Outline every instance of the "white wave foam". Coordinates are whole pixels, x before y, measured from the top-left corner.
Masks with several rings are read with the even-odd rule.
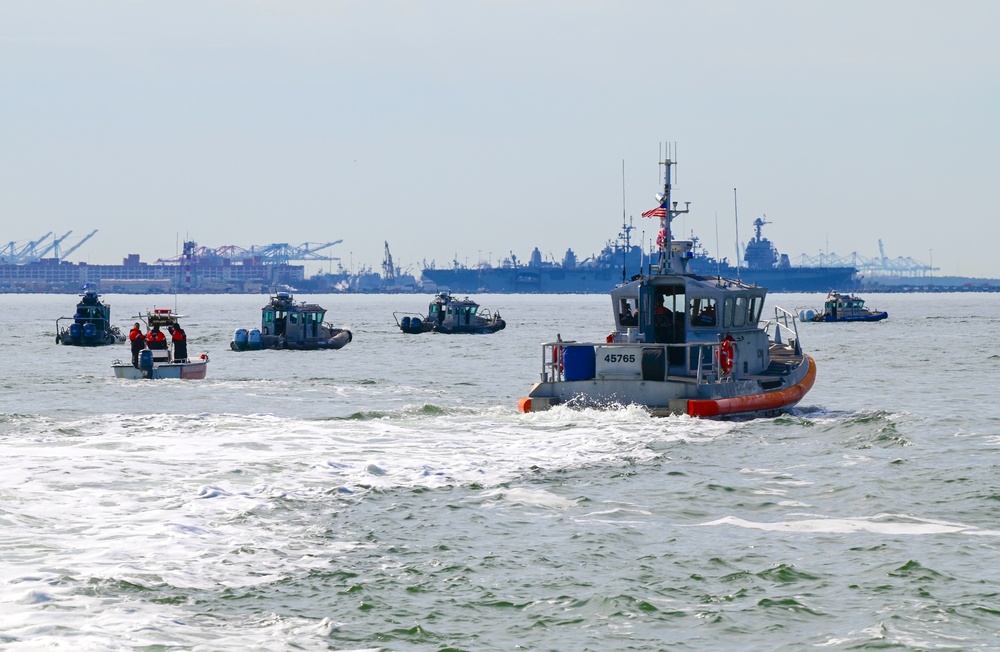
[[[565,498],[543,490],[522,488],[496,489],[485,493],[482,497],[497,497],[509,503],[530,506],[541,507],[556,510],[562,510],[569,509],[577,505],[578,501]]]
[[[887,535],[918,535],[959,533],[981,535],[1000,536],[1000,531],[986,530],[960,524],[937,521],[905,516],[880,514],[872,517],[837,518],[807,518],[794,521],[758,522],[732,516],[728,516],[694,526],[711,526],[730,525],[751,529],[781,532],[824,533],[849,533],[866,532]]]

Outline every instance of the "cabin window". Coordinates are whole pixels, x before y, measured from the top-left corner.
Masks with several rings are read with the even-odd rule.
[[[618,314],[618,321],[621,326],[638,326],[638,311],[636,305],[637,301],[637,297],[621,298]]]
[[[691,325],[697,327],[713,327],[717,324],[716,301],[714,298],[695,298],[690,300],[690,307],[689,312]]]
[[[748,297],[744,295],[738,295],[734,297],[727,297],[724,302],[723,323],[723,328],[743,327],[748,321]]]
[[[274,311],[265,311],[263,315],[263,320],[264,324],[270,324],[274,322]]]
[[[289,322],[292,324],[297,324],[298,322],[298,313],[290,313],[289,318]]]
[[[763,302],[762,298],[758,296],[752,296],[750,300],[749,317],[748,324],[754,326],[758,325]]]
[[[748,305],[748,297],[741,295],[735,296],[735,303],[733,319],[733,327],[741,327],[746,325]]]

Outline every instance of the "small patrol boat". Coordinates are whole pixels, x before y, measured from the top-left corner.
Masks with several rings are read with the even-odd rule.
[[[295,303],[293,296],[287,292],[277,292],[261,310],[261,327],[248,330],[241,328],[236,330],[230,348],[235,351],[270,349],[297,349],[306,350],[329,349],[339,349],[352,341],[353,337],[351,331],[333,326],[323,321],[326,310],[319,305],[303,302]]]
[[[131,363],[114,360],[112,366],[115,377],[129,379],[202,379],[206,377],[209,358],[205,352],[193,358],[174,359],[174,342],[166,337],[165,348],[159,349],[144,349],[139,354],[138,367],[134,367]],[[146,324],[147,329],[168,329],[175,326],[183,315],[179,315],[168,309],[155,309],[137,317]]]
[[[111,306],[101,300],[97,292],[86,288],[77,305],[74,317],[61,317],[56,320],[56,344],[79,346],[100,346],[125,342],[125,337],[118,327],[111,324]]]
[[[479,304],[467,297],[463,299],[454,299],[449,292],[439,292],[430,303],[427,316],[416,313],[394,312],[393,316],[397,324],[404,333],[414,334],[428,332],[451,333],[467,333],[480,334],[493,333],[504,329],[506,324],[498,312],[492,313],[488,310],[480,308]]]
[[[866,308],[864,300],[851,294],[832,291],[827,296],[822,312],[818,312],[811,309],[801,310],[799,316],[802,321],[819,322],[872,322],[886,319],[889,314],[885,311],[874,311]]]
[[[611,291],[615,328],[602,342],[554,341],[543,343],[540,380],[518,404],[521,412],[535,412],[560,404],[583,407],[606,407],[635,404],[648,409],[653,415],[685,414],[697,417],[748,417],[772,415],[791,408],[811,389],[816,376],[816,364],[801,348],[795,314],[776,307],[774,319],[760,321],[767,290],[735,279],[695,275],[687,270],[693,254],[693,241],[672,241],[670,222],[678,215],[688,212],[688,204],[681,210],[671,198],[671,167],[676,163],[668,158],[660,164],[665,166],[663,193],[657,195],[658,207],[642,215],[661,219],[657,252],[647,271]]]

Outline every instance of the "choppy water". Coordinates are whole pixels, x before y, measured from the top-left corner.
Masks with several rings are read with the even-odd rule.
[[[517,414],[516,403],[538,376],[542,340],[604,338],[610,319],[610,300],[596,296],[483,296],[479,300],[508,319],[508,330],[492,336],[404,336],[394,328],[391,311],[425,309],[425,296],[311,296],[356,335],[341,351],[233,353],[227,349],[233,328],[253,324],[265,297],[179,297],[192,352],[208,351],[212,360],[206,381],[126,381],[112,378],[110,360],[128,357],[127,347],[84,349],[54,345],[54,318],[72,312],[73,296],[0,296],[2,391],[0,395],[0,650],[599,650],[1000,649],[1000,412],[998,408],[1000,295],[870,295],[868,304],[890,310],[890,320],[876,324],[802,325],[803,342],[820,368],[815,388],[790,416],[732,423],[650,417],[638,409]],[[157,301],[173,307],[173,297],[109,296],[118,324]],[[771,298],[787,308],[817,306],[823,297],[781,294]]]

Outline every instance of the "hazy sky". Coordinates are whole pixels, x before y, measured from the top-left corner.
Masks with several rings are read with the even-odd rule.
[[[676,143],[679,162],[675,199],[692,203],[680,227],[732,260],[736,246],[733,189],[739,190],[740,241],[750,238],[752,219],[767,214],[766,236],[791,257],[828,251],[876,257],[881,238],[888,256],[911,256],[941,268],[938,274],[1000,277],[997,182],[1000,177],[1000,1],[776,1],[355,1],[319,0],[0,2],[0,242],[27,241],[48,232],[74,231],[68,242],[100,229],[70,260],[117,264],[130,252],[148,261],[175,255],[178,238],[209,246],[344,241],[329,250],[345,265],[380,267],[385,239],[401,267],[493,260],[513,252],[525,260],[533,247],[559,261],[570,246],[581,259],[595,253],[621,229],[625,161],[625,211],[649,239],[657,227],[638,215],[655,205],[660,142]]]

